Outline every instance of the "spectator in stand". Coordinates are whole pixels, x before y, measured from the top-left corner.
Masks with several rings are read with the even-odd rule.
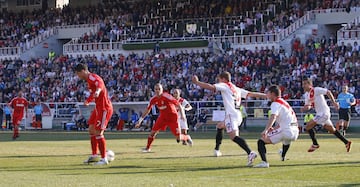
[[[9,106],[5,105],[4,107],[5,119],[6,129],[10,129],[12,128],[11,115],[12,114],[11,110]]]
[[[127,108],[119,108],[119,115],[120,113],[119,123],[117,127],[117,130],[122,131],[126,123],[128,123],[129,119],[129,109]]]
[[[133,129],[136,123],[139,119],[139,115],[133,110],[131,112],[131,123],[130,124],[132,125],[129,125],[129,130]]]
[[[194,127],[194,131],[198,131],[196,130],[199,129],[201,126],[206,125],[207,119],[207,117],[206,110],[201,110],[201,112],[198,116],[196,125]]]

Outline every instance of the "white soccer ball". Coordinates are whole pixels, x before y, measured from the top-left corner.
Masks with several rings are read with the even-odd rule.
[[[111,150],[107,150],[106,152],[107,158],[109,162],[113,161],[115,158],[115,153]]]

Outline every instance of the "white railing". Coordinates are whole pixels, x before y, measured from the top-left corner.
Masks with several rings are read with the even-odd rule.
[[[306,14],[300,18],[293,23],[291,25],[284,29],[280,32],[278,37],[282,40],[286,38],[307,23],[314,19],[314,17],[313,12],[309,11]]]
[[[12,60],[16,58],[20,57],[21,51],[20,47],[3,47],[5,48],[0,48],[0,60],[8,59],[8,60],[12,59]]]
[[[357,17],[339,30],[338,29],[337,36],[338,42],[340,42],[344,40],[360,40],[360,29],[358,29],[360,25],[360,16]],[[351,27],[355,27],[356,28],[351,28]]]
[[[210,39],[217,41],[215,42],[224,42],[227,40],[233,44],[236,45],[256,44],[263,43],[277,43],[280,41],[278,35],[276,34],[258,34],[256,35],[243,35],[225,36],[215,36],[207,38]]]
[[[360,38],[360,30],[341,30],[343,31],[338,31],[338,36],[337,34],[338,40],[339,41],[340,41],[344,39],[346,39],[359,40]]]
[[[0,58],[1,60],[8,59],[14,59],[19,58],[21,54],[30,49],[34,47],[42,42],[51,36],[55,34],[56,34],[56,29],[52,28],[48,28],[48,30],[46,30],[42,33],[38,35],[34,38],[30,40],[27,40],[19,46],[15,47],[10,47],[0,48]]]
[[[63,47],[63,53],[66,54],[80,52],[90,52],[113,51],[117,51],[122,50],[122,42],[99,42],[97,43],[90,43],[72,44],[64,44]]]
[[[99,24],[80,24],[78,25],[70,25],[56,26],[56,29],[66,29],[81,28],[93,27],[97,30],[99,30],[100,26]]]
[[[52,103],[45,103],[52,109],[54,109],[54,119],[71,118],[75,112],[75,111],[79,111],[79,106],[84,104],[81,102],[54,102],[56,103],[50,102]],[[262,110],[264,117],[267,117],[267,111],[270,109],[268,105],[266,100],[244,100],[245,107],[247,111],[249,118],[255,118],[255,110]],[[222,101],[189,101],[193,106],[194,110],[196,110],[196,114],[200,114],[202,110],[206,110],[210,115],[213,110],[223,110],[223,106]],[[142,102],[113,102],[114,112],[119,112],[119,108],[128,108],[137,112],[141,111],[142,113],[144,109],[148,104],[147,100]],[[305,114],[299,110],[302,107],[304,100],[298,99],[291,99],[287,100],[297,114],[298,118],[302,119]],[[332,115],[337,117],[338,111],[334,109],[328,100],[328,105],[330,106]],[[0,103],[0,106],[4,106],[4,103]],[[93,102],[89,108],[94,105]]]
[[[21,48],[21,52],[24,52],[32,48],[41,43],[47,39],[57,33],[55,28],[48,28],[48,30],[46,30],[42,33],[38,35],[34,38],[26,41],[24,46]],[[45,48],[47,47],[45,46],[44,46]]]

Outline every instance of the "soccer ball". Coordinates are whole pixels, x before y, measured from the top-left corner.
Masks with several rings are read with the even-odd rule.
[[[111,150],[107,150],[106,152],[107,158],[109,162],[113,161],[115,158],[115,153]]]

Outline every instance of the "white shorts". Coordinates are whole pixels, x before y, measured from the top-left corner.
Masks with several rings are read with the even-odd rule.
[[[179,118],[178,117],[178,122],[181,129],[183,129],[188,130],[188,126],[186,118],[185,120],[183,120]]]
[[[312,119],[318,124],[323,125],[328,124],[333,126],[333,125],[330,119],[331,115],[329,114],[323,113],[325,114],[316,114],[316,116]]]
[[[225,115],[225,125],[227,133],[229,133],[236,130],[237,131],[242,121],[242,119],[240,111],[239,110],[240,115]]]
[[[299,130],[297,126],[290,126],[289,128],[281,129],[282,128],[275,129],[267,134],[267,135],[271,141],[272,144],[276,144],[280,142],[281,142],[285,145],[289,145],[291,141],[296,141],[299,135]]]

